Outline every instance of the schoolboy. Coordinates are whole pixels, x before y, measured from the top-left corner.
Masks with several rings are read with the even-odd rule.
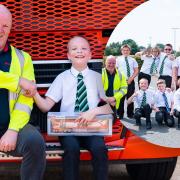
[[[134,79],[138,74],[138,65],[135,59],[130,56],[131,49],[129,45],[126,44],[122,46],[121,49],[122,56],[118,57],[116,63],[116,65],[119,70],[119,71],[123,71],[125,75],[127,80],[128,86],[127,94],[121,99],[120,105],[118,111],[118,112],[120,119],[122,119],[124,115],[124,102],[126,97],[127,99],[130,97],[131,97],[135,90],[135,83]],[[132,103],[127,106],[127,116],[130,118],[132,118],[134,113],[134,103]]]
[[[175,58],[173,54],[172,55],[173,51],[173,48],[171,44],[166,44],[164,48],[164,52],[160,54],[160,62],[158,67],[158,71],[160,76],[159,75],[159,79],[164,79],[166,84],[166,87],[171,88],[173,91],[175,83],[174,81],[174,78],[171,77],[175,77],[173,75],[173,66]]]
[[[139,82],[139,86],[140,90],[137,91],[129,98],[127,103],[129,104],[133,102],[134,102],[135,106],[135,110],[134,117],[136,121],[136,125],[141,126],[141,117],[145,117],[146,119],[146,129],[150,129],[152,128],[151,123],[151,117],[150,117],[154,103],[153,97],[153,93],[152,91],[148,89],[148,80],[144,78],[142,78]]]
[[[150,49],[152,48],[147,48],[143,55],[141,56],[141,60],[143,60],[143,63],[138,76],[138,83],[141,78],[144,78],[148,79],[148,83],[150,84],[151,80],[151,76],[156,74],[157,73],[157,69],[159,62],[160,59],[159,58],[160,51],[158,47],[153,47],[155,48]]]
[[[85,38],[78,36],[74,36],[68,43],[68,51],[67,55],[69,60],[73,63],[71,69],[67,70],[59,75],[58,75],[47,92],[44,99],[37,93],[35,97],[35,101],[40,109],[45,112],[49,111],[53,105],[61,100],[61,106],[60,111],[72,113],[77,111],[79,112],[83,112],[77,120],[80,124],[85,125],[91,120],[98,114],[106,114],[113,113],[108,104],[97,108],[97,106],[100,100],[105,98],[104,90],[102,84],[101,75],[98,73],[89,69],[87,65],[88,62],[91,58],[91,52],[89,42]],[[63,174],[65,180],[79,180],[79,165],[80,147],[83,147],[87,149],[91,152],[94,176],[94,179],[99,180],[108,180],[108,164],[107,149],[103,137],[97,136],[82,137],[72,136],[65,136],[60,138],[60,141],[64,150],[63,161]]]
[[[173,109],[174,102],[173,101],[173,93],[170,91],[166,89],[166,84],[165,80],[161,79],[160,78],[157,82],[157,86],[158,90],[155,93],[155,97],[154,95],[155,100],[154,109],[156,113],[155,116],[155,118],[158,124],[161,125],[163,122],[163,120],[168,127],[172,127],[174,126]]]

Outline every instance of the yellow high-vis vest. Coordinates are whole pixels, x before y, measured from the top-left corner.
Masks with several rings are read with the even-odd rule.
[[[116,68],[115,71],[116,71],[115,74],[113,86],[114,97],[116,101],[116,109],[120,108],[119,107],[120,101],[123,96],[127,94],[127,83],[125,75],[122,73]],[[106,92],[109,86],[108,75],[107,76],[107,71],[104,67],[102,70],[102,81],[105,92]]]
[[[26,79],[30,80],[34,80],[34,70],[31,58],[29,54],[25,52],[19,50],[11,46],[11,54],[12,58],[9,72],[6,72],[0,71],[0,88],[3,88],[9,90],[9,100],[10,120],[9,126],[8,128],[13,130],[18,131],[22,128],[28,123],[33,105],[33,98],[27,97],[24,96],[19,86],[19,81],[20,77],[26,78]]]

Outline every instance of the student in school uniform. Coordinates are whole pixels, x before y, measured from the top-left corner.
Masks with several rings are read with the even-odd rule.
[[[111,55],[106,57],[105,66],[106,67],[102,69],[102,81],[106,96],[107,96],[107,100],[114,112],[115,115],[119,106],[120,102],[124,95],[125,96],[127,92],[127,83],[126,78],[123,72],[118,70],[116,67],[116,57]]]
[[[147,48],[143,54],[141,55],[141,59],[143,62],[142,66],[140,70],[140,72],[138,76],[138,82],[139,82],[141,78],[145,78],[147,79],[149,84],[150,84],[151,80],[151,76],[156,74],[157,73],[157,69],[159,62],[160,58],[159,57],[160,51],[158,47],[153,47],[155,48]]]
[[[130,97],[131,97],[135,90],[135,84],[134,79],[138,74],[138,64],[135,59],[130,56],[131,49],[129,45],[126,44],[122,46],[121,49],[122,56],[118,57],[116,63],[116,65],[119,70],[119,71],[123,71],[126,77],[128,85],[128,88],[126,96],[124,96],[121,100],[119,108],[117,112],[119,116],[119,117],[121,120],[124,116],[124,102],[126,97],[127,99]],[[134,112],[134,104],[132,103],[127,106],[127,115],[129,118],[133,118]]]
[[[178,82],[178,79],[180,79],[180,56],[178,57],[177,57],[173,64],[173,78],[176,85],[176,89],[178,89],[180,87],[177,82]]]
[[[81,125],[86,126],[88,122],[95,118],[96,115],[101,114],[106,114],[113,113],[108,103],[100,107],[97,107],[101,99],[106,99],[102,83],[101,74],[98,73],[89,69],[87,65],[88,61],[91,57],[91,52],[89,42],[84,38],[80,36],[75,36],[69,40],[67,47],[68,51],[67,55],[69,60],[73,63],[71,68],[58,75],[47,92],[44,98],[40,96],[37,92],[34,98],[37,105],[43,112],[49,111],[53,105],[61,100],[61,104],[60,111],[63,112],[69,112],[67,113],[81,112],[81,114],[76,121]],[[64,150],[63,161],[63,170],[64,180],[79,180],[79,169],[80,147],[86,148],[91,152],[94,177],[95,180],[108,180],[108,162],[107,149],[103,137],[99,136],[65,136],[59,138],[62,146]]]
[[[175,56],[171,53],[173,52],[173,48],[171,44],[166,44],[164,48],[164,53],[161,53],[160,57],[160,61],[159,65],[158,70],[160,77],[159,75],[159,79],[164,79],[166,83],[166,87],[171,88],[173,91],[174,87],[174,79],[172,79],[173,75],[173,65],[175,58]]]
[[[174,116],[178,118],[178,128],[180,128],[180,80],[179,78],[178,83],[179,87],[174,94]]]
[[[135,110],[134,117],[136,121],[136,125],[141,126],[141,117],[145,117],[146,119],[146,129],[150,129],[152,128],[151,123],[151,114],[154,103],[153,96],[153,91],[149,90],[148,87],[148,80],[144,78],[141,78],[139,82],[139,86],[140,90],[137,91],[129,98],[127,103],[129,104],[133,102],[134,102],[135,106]]]
[[[154,105],[154,109],[156,113],[155,116],[155,118],[158,124],[161,125],[162,125],[164,121],[165,123],[168,127],[173,127],[174,125],[173,109],[174,109],[173,93],[168,91],[166,88],[166,85],[165,80],[161,79],[160,78],[157,82],[157,86],[158,90],[155,93],[154,97],[155,101]]]

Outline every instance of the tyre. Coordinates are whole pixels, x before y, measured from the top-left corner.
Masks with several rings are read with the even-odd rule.
[[[173,157],[173,158],[166,159],[168,160],[164,162],[151,163],[137,164],[126,164],[126,168],[128,173],[131,177],[134,180],[169,180],[171,177],[174,171],[176,165],[177,159],[177,157]]]

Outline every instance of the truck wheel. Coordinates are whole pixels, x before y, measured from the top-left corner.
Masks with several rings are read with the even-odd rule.
[[[126,164],[126,168],[128,173],[131,177],[134,180],[169,180],[171,177],[174,171],[176,165],[177,159],[177,157],[173,157],[173,158],[166,159],[168,160],[164,162],[151,163],[137,164]]]

